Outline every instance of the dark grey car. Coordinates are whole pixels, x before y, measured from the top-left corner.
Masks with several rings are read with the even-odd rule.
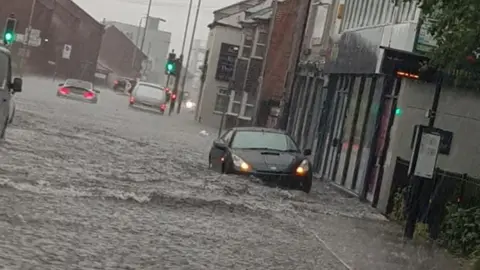
[[[132,92],[129,102],[129,106],[132,107],[161,113],[162,115],[165,111],[167,106],[167,95],[165,91],[165,88],[159,85],[143,82],[139,82],[135,87]]]
[[[91,103],[98,103],[98,95],[99,91],[94,89],[92,83],[86,81],[74,79],[68,79],[63,83],[59,84],[59,88],[57,92],[57,96],[72,99],[83,101]]]

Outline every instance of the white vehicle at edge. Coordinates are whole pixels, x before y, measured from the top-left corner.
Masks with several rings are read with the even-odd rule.
[[[15,96],[16,95],[12,94],[11,95],[9,110],[8,122],[10,125],[13,121],[15,115],[16,105],[15,100]]]

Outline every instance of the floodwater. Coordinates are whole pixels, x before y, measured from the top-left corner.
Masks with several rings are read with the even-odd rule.
[[[386,221],[374,210],[352,198],[345,198],[324,183],[315,182],[312,194],[267,187],[254,179],[221,175],[207,170],[207,154],[216,132],[194,122],[192,113],[164,116],[128,109],[127,98],[103,89],[97,105],[56,98],[56,82],[32,77],[25,79],[24,91],[16,96],[17,112],[13,125],[7,130],[7,139],[0,144],[0,265],[7,269],[209,269],[259,269],[263,270],[302,269],[458,269],[458,265],[441,251],[402,243],[401,228]],[[199,134],[206,129],[210,135]]]

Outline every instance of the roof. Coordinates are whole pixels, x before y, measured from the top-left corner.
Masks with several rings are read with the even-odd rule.
[[[260,132],[277,133],[282,134],[286,134],[284,130],[270,128],[260,127],[235,127],[231,129],[235,131],[245,131]]]
[[[267,0],[245,0],[230,5],[220,9],[213,11],[215,19],[214,20],[216,21],[221,19],[232,15],[243,11],[259,4]]]
[[[246,17],[245,15],[245,20],[241,23],[253,23],[259,20],[270,20],[273,14],[272,0],[268,0],[263,3],[254,7],[251,8],[245,11]]]
[[[141,81],[137,84],[140,85],[142,85],[154,87],[159,88],[165,88],[162,85],[151,83],[143,81]]]

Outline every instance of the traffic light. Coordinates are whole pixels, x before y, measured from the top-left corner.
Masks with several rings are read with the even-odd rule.
[[[15,42],[15,32],[17,21],[12,14],[11,16],[7,18],[3,35],[3,41],[5,45],[9,45]]]
[[[175,76],[176,74],[176,54],[172,52],[173,53],[170,53],[165,67],[165,71],[167,75],[171,75]]]

